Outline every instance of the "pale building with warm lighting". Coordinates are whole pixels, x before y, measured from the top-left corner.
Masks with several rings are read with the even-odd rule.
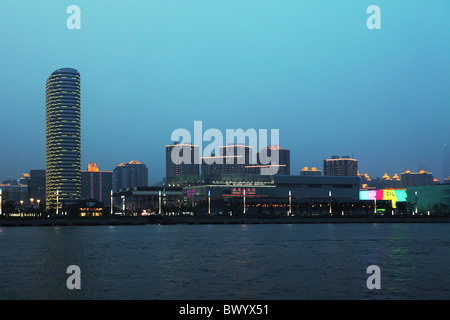
[[[171,180],[183,176],[198,176],[200,173],[200,155],[198,146],[187,143],[174,142],[173,144],[166,146],[166,182]]]
[[[358,176],[358,161],[347,156],[342,156],[340,159],[339,156],[333,156],[329,159],[325,159],[323,162],[323,172],[324,176]]]
[[[138,187],[144,187],[148,186],[148,169],[146,165],[138,161],[131,161],[127,163],[122,163],[116,166],[116,167],[113,171],[113,189],[115,192],[129,188]]]
[[[221,146],[218,155],[213,154],[209,156],[202,157],[202,167],[201,169],[202,175],[212,175],[235,174],[243,175],[244,174],[249,173],[249,166],[252,165],[252,147],[241,144],[230,144],[225,146]]]
[[[305,167],[301,170],[300,171],[300,175],[303,176],[320,176],[322,175],[322,171],[317,169],[316,167],[308,168],[309,167]]]

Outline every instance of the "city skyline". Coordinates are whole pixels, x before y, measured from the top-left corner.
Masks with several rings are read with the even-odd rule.
[[[344,1],[337,5],[330,1],[319,4],[275,4],[264,2],[255,8],[252,2],[208,5],[201,3],[171,5],[148,3],[136,8],[121,4],[111,5],[106,14],[102,3],[79,2],[83,21],[81,30],[66,29],[66,7],[43,2],[30,4],[26,11],[15,2],[7,2],[0,16],[0,28],[9,32],[2,34],[3,41],[9,44],[1,63],[4,72],[0,84],[5,89],[1,99],[4,132],[15,134],[1,142],[2,158],[0,179],[17,178],[30,170],[45,169],[45,104],[44,83],[50,73],[59,68],[74,67],[84,76],[81,85],[81,168],[93,162],[110,171],[120,163],[134,159],[148,164],[150,185],[163,180],[165,169],[164,147],[170,142],[171,132],[178,128],[192,129],[193,121],[202,120],[208,129],[280,129],[280,145],[291,150],[291,175],[298,175],[303,167],[322,167],[322,161],[335,154],[346,154],[358,159],[359,171],[373,177],[418,170],[423,166],[441,180],[443,148],[450,141],[448,126],[450,94],[446,90],[450,72],[446,61],[449,51],[449,35],[435,30],[445,30],[444,2],[429,4],[408,4],[411,15],[403,13],[405,2],[391,3],[379,1],[383,14],[382,30],[368,30],[365,26],[367,4],[357,6]],[[30,29],[26,22],[36,15],[43,22]],[[411,18],[416,12],[425,23],[417,25]],[[21,69],[6,62],[24,60]],[[303,31],[314,30],[314,38]],[[337,6],[341,15],[335,15]]]

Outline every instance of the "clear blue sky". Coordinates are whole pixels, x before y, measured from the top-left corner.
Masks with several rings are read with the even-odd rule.
[[[0,181],[10,177],[17,178],[29,169],[45,169],[45,83],[48,76],[58,68],[71,66],[81,73],[82,105],[82,168],[86,170],[88,162],[97,162],[100,170],[112,170],[118,163],[138,160],[148,165],[150,184],[159,181],[165,176],[165,145],[169,143],[172,131],[178,128],[193,130],[194,120],[203,120],[203,128],[234,129],[280,129],[280,146],[291,149],[291,171],[296,175],[303,166],[322,168],[322,160],[332,155],[352,155],[359,160],[360,171],[374,177],[417,169],[421,163],[440,178],[443,144],[450,143],[450,19],[450,0],[413,1],[357,0],[239,0],[53,1],[2,0],[0,6],[0,124],[2,136],[0,143]],[[66,8],[73,3],[81,8],[81,30],[68,30]],[[368,30],[366,8],[374,3],[381,8],[381,30]]]

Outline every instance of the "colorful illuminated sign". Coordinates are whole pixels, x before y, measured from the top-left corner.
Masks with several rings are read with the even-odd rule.
[[[405,189],[383,189],[379,190],[361,190],[360,193],[360,200],[390,200],[392,203],[392,207],[396,209],[396,202],[402,202],[406,201],[407,196],[406,191]]]
[[[196,189],[187,189],[186,193],[188,198],[192,196],[196,195]]]
[[[231,194],[234,195],[254,195],[256,194],[255,189],[256,188],[233,188]]]

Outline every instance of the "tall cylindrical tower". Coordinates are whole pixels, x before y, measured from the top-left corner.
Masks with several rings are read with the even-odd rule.
[[[80,103],[80,75],[77,70],[70,68],[61,68],[51,74],[46,83],[46,207],[50,210],[55,210],[58,199],[59,207],[72,204],[79,200],[81,196],[81,131],[80,118],[81,114]]]

